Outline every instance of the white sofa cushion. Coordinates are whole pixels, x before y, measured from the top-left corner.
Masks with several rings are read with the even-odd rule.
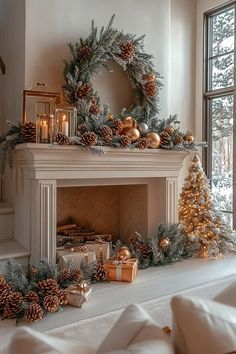
[[[236,282],[234,282],[231,284],[218,294],[214,299],[214,301],[215,301],[234,307],[236,307]]]
[[[168,337],[156,324],[144,310],[139,305],[130,305],[125,310],[101,344],[98,350],[99,354],[110,352],[116,350],[114,353],[139,353],[146,354],[152,353],[159,354],[173,354],[173,350]]]
[[[35,331],[30,328],[26,327],[22,327],[16,331],[10,343],[8,353],[11,354],[94,354],[97,352],[92,348],[81,345],[78,341],[72,340],[66,340],[58,338],[45,335],[41,333]]]
[[[171,305],[173,313],[173,327],[172,338],[176,346],[176,350],[178,354],[219,354],[230,353],[236,351],[236,309],[213,301],[199,299],[186,296],[174,296],[171,301]]]

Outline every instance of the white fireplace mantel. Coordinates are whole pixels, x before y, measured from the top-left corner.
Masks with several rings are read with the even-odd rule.
[[[158,149],[154,150],[148,149],[143,150],[137,149],[133,150],[103,147],[100,155],[83,150],[77,146],[65,146],[41,144],[21,144],[16,147],[14,159],[13,177],[15,181],[15,237],[26,249],[30,250],[32,262],[45,258],[55,262],[56,248],[57,196],[57,187],[78,186],[137,184],[146,183],[150,191],[147,202],[148,214],[148,231],[156,221],[153,208],[155,201],[159,196],[163,207],[160,213],[163,222],[177,222],[178,190],[178,179],[187,153],[182,151],[169,151]]]

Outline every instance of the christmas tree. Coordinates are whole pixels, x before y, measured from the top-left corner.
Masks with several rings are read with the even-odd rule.
[[[200,256],[207,257],[211,256],[216,257],[227,254],[230,251],[235,250],[235,236],[229,226],[224,223],[220,214],[215,207],[211,195],[211,191],[206,176],[204,172],[198,155],[196,154],[190,164],[189,170],[189,174],[186,178],[180,196],[181,198],[179,204],[179,222],[183,225],[190,240],[195,243],[199,252]]]

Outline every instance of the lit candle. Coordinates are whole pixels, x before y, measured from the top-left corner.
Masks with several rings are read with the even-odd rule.
[[[67,136],[68,136],[69,126],[69,124],[67,120],[66,119],[66,115],[63,115],[62,120],[62,133],[66,135]]]
[[[46,121],[44,120],[42,121],[41,130],[41,137],[42,141],[45,140],[47,141],[48,139],[48,126]]]

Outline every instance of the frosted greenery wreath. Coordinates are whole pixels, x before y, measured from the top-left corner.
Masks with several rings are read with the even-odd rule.
[[[131,108],[123,110],[118,116],[121,118],[129,115],[134,116],[138,122],[147,122],[159,113],[158,105],[159,101],[159,90],[162,85],[159,74],[154,70],[153,57],[145,52],[143,42],[144,36],[137,38],[132,34],[126,34],[112,27],[114,16],[113,15],[107,27],[102,27],[99,34],[97,28],[92,20],[91,33],[85,40],[81,39],[76,45],[69,44],[72,58],[69,63],[65,61],[65,68],[64,73],[65,79],[64,92],[71,103],[75,104],[78,108],[78,117],[80,122],[84,122],[86,118],[94,116],[106,117],[110,113],[107,105],[102,105],[99,96],[94,90],[91,79],[105,67],[110,70],[109,65],[112,61],[118,63],[127,74],[132,86],[136,91],[135,103]]]

